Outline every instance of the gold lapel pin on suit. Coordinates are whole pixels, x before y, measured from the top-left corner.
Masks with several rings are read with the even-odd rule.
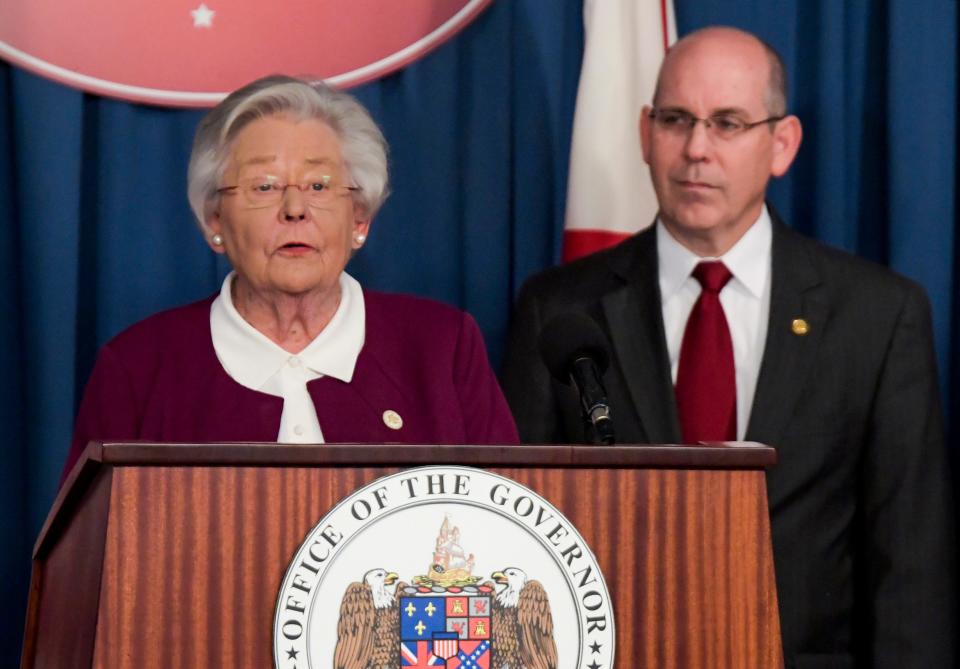
[[[803,336],[809,333],[810,327],[808,323],[805,319],[801,318],[797,318],[792,321],[791,326],[792,333],[798,336]]]

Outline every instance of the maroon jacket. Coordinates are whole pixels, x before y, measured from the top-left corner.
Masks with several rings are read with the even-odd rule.
[[[470,315],[435,302],[414,297],[365,291],[366,337],[350,384],[328,376],[307,383],[327,442],[485,444],[519,442],[515,424],[489,364],[480,331]],[[100,352],[80,406],[74,435],[64,472],[65,477],[90,440],[140,440],[178,442],[238,441],[268,442],[277,440],[283,399],[248,389],[230,378],[217,359],[211,339],[209,320],[211,298],[160,313],[130,327],[105,345]],[[397,431],[385,426],[383,412],[393,409],[403,418],[403,426]]]

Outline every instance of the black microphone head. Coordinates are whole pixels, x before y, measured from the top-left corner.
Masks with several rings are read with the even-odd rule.
[[[579,313],[570,312],[560,314],[551,319],[541,330],[538,339],[538,344],[541,355],[552,376],[565,384],[570,382],[571,364],[579,357],[590,357],[596,362],[600,375],[605,372],[609,364],[609,349],[606,337],[598,324],[591,318]]]

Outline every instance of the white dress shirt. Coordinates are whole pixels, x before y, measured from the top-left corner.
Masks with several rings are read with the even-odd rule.
[[[673,381],[676,382],[681,345],[687,321],[701,291],[701,285],[691,274],[700,261],[721,260],[732,273],[732,278],[721,291],[720,298],[730,330],[736,371],[737,439],[743,440],[747,429],[767,333],[770,302],[772,223],[765,205],[758,219],[729,251],[719,258],[700,257],[680,244],[658,220],[656,233],[663,318]]]
[[[235,272],[231,272],[223,282],[220,294],[211,305],[210,322],[213,345],[220,363],[229,376],[242,385],[253,390],[280,397],[284,400],[277,441],[288,443],[323,443],[324,439],[316,410],[306,384],[325,375],[347,382],[351,382],[357,358],[364,344],[365,332],[365,312],[363,294],[359,283],[345,272],[340,275],[341,300],[337,310],[329,323],[311,343],[298,354],[289,353],[245,321],[232,302],[231,287]]]

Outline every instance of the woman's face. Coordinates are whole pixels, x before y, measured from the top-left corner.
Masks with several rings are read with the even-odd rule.
[[[347,187],[353,186],[344,166],[338,139],[329,126],[318,120],[293,120],[281,114],[253,121],[240,131],[234,140],[232,154],[220,185],[224,188],[218,208],[207,222],[211,232],[222,235],[223,246],[210,245],[215,251],[225,253],[242,281],[258,292],[279,292],[290,295],[337,290],[339,277],[354,249],[361,247],[356,235],[366,235],[370,222],[356,206]],[[306,190],[297,189],[303,183]]]

